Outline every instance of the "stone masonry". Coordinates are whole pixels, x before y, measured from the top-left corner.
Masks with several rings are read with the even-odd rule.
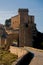
[[[33,42],[32,44],[33,40],[33,36],[37,35],[36,34],[35,28],[34,17],[35,16],[31,15],[28,14],[29,10],[27,9],[19,9],[18,11],[18,15],[12,17],[8,20],[5,22],[5,27],[4,27],[6,32],[8,35],[6,39],[7,39],[6,41],[8,41],[9,38],[10,41],[12,38],[12,43],[11,41],[9,42],[8,43],[11,44],[13,43],[13,40],[15,40],[15,37],[18,43],[17,46],[21,47],[28,46],[33,46]],[[16,38],[15,36],[16,33]],[[34,33],[34,31],[35,31],[35,32]],[[17,38],[18,38],[18,39],[17,40]],[[6,43],[6,44],[7,44],[7,43]]]

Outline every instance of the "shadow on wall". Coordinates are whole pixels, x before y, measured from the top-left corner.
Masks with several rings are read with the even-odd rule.
[[[37,36],[32,38],[34,39],[33,46],[34,48],[43,49],[43,33],[37,31]]]
[[[34,54],[30,52],[27,53],[27,54],[23,56],[21,60],[19,61],[18,62],[16,65],[29,65],[31,61],[34,56]]]

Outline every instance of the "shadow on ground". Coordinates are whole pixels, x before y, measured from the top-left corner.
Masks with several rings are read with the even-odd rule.
[[[18,62],[16,65],[29,65],[34,56],[34,54],[30,52],[27,53],[27,54],[23,56],[21,60],[19,61]]]

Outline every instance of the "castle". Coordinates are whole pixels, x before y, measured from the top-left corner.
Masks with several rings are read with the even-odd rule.
[[[18,11],[18,15],[15,16],[10,18],[11,19],[9,19],[5,21],[5,26],[4,27],[6,35],[2,37],[1,38],[1,42],[0,43],[2,43],[12,45],[14,42],[15,39],[17,42],[17,44],[16,45],[20,47],[29,46],[33,46],[33,42],[32,44],[33,40],[33,36],[36,36],[36,31],[35,27],[36,29],[36,24],[34,22],[34,17],[35,16],[31,15],[28,14],[29,10],[27,9],[19,9]],[[4,41],[4,42],[3,43],[3,41]]]

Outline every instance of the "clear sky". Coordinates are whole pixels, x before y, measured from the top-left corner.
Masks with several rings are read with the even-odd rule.
[[[14,16],[18,13],[18,9],[21,8],[28,8],[29,9],[29,13],[30,15],[34,15],[35,17],[35,21],[37,28],[40,32],[43,32],[43,0],[0,0],[0,23],[3,24],[4,24],[6,19],[8,19],[13,16]]]

